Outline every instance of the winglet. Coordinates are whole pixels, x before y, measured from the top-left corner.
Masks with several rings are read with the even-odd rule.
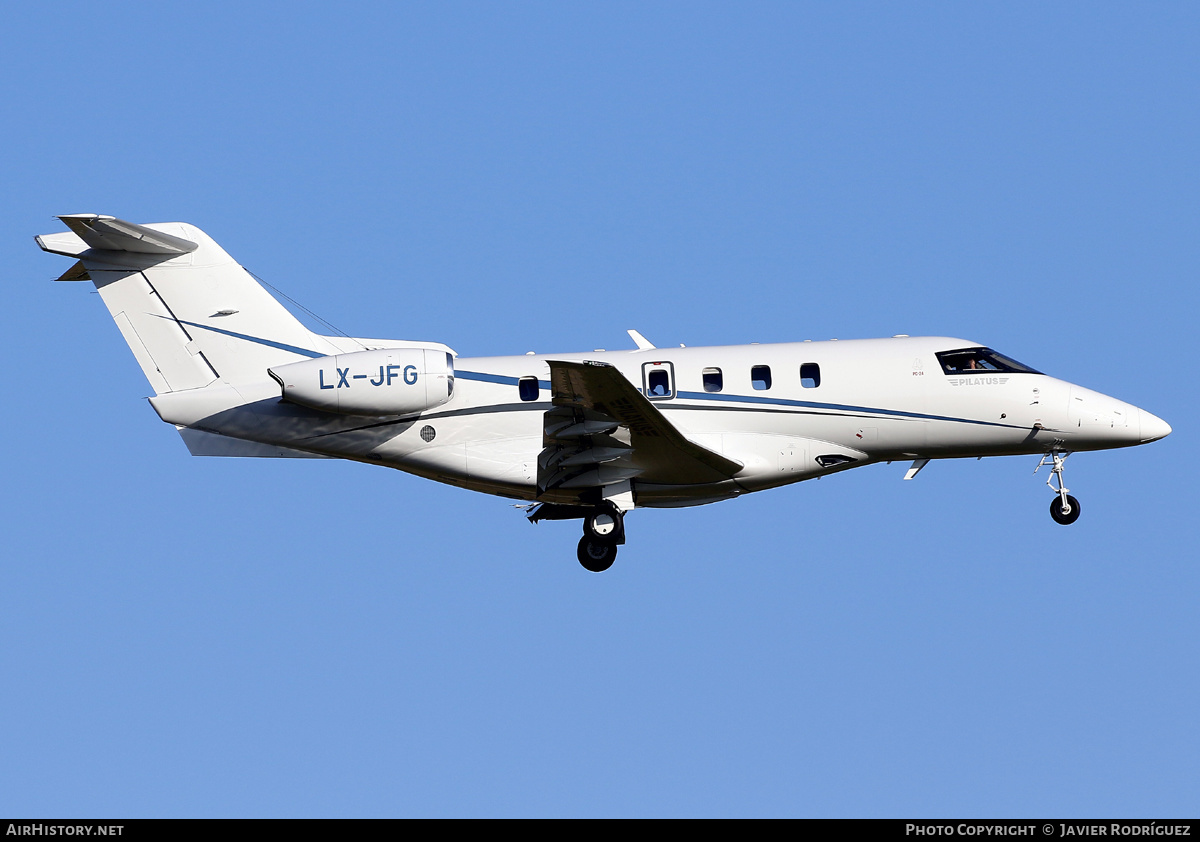
[[[637,346],[638,350],[651,350],[657,347],[651,343],[638,331],[630,328],[627,332]]]

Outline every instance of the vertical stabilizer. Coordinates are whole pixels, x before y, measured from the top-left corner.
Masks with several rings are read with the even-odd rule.
[[[338,352],[326,339],[309,331],[203,231],[186,223],[134,224],[110,216],[79,214],[60,217],[71,232],[36,237],[43,250],[77,258],[79,262],[62,276],[61,280],[92,280],[156,394],[200,388],[219,380],[233,384],[256,382],[267,378],[270,367]]]

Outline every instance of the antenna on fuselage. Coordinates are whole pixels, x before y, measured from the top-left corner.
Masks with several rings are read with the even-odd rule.
[[[637,346],[638,350],[651,350],[656,348],[656,346],[648,341],[639,331],[630,328],[627,332]]]

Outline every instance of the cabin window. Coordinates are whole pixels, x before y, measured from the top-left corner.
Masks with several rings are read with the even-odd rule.
[[[936,353],[945,374],[958,374],[984,372],[1026,373],[1041,374],[1035,370],[988,348],[978,347]]]
[[[673,363],[666,361],[655,361],[643,363],[643,376],[644,394],[652,400],[664,400],[674,398],[675,392]]]
[[[752,385],[755,390],[770,390],[772,382],[770,367],[766,365],[752,366],[751,373],[751,377]]]
[[[720,368],[710,367],[702,370],[703,385],[705,392],[721,392],[723,388],[723,376]]]
[[[540,392],[539,380],[535,377],[521,377],[518,381],[519,396],[522,401],[534,401],[538,400]]]
[[[801,365],[800,371],[801,385],[805,388],[815,388],[819,387],[821,380],[819,364],[813,363],[806,363]]]
[[[670,395],[670,378],[668,372],[664,369],[655,369],[648,372],[647,379],[648,394],[653,397],[666,397]]]

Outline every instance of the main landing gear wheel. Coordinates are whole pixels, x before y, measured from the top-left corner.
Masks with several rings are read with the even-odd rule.
[[[590,572],[602,572],[610,568],[615,560],[617,552],[617,545],[611,541],[607,540],[594,538],[585,534],[578,544],[578,558],[582,566]]]
[[[621,529],[621,516],[619,511],[612,511],[600,510],[586,518],[584,524],[584,534],[598,540],[605,541],[614,541],[619,537]]]
[[[1075,522],[1080,517],[1080,505],[1076,498],[1070,495],[1065,495],[1065,501],[1060,497],[1055,497],[1052,501],[1050,507],[1051,517],[1059,524],[1067,525]]]

